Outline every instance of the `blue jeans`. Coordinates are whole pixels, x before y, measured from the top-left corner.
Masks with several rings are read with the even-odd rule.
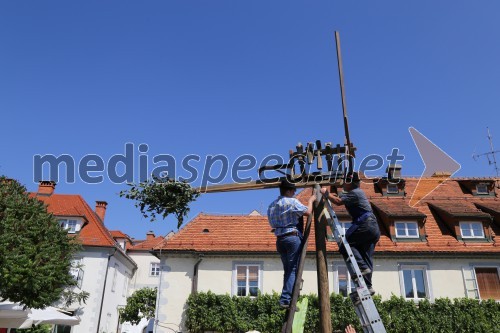
[[[277,238],[276,244],[277,250],[280,254],[283,265],[284,272],[283,287],[280,299],[280,304],[289,304],[291,300],[294,285],[296,278],[296,272],[301,251],[301,237],[295,235],[286,236]]]
[[[373,257],[376,243],[377,243],[380,237],[380,232],[376,218],[372,216],[367,219],[366,221],[359,225],[353,225],[346,234],[346,238],[360,270],[364,270],[368,268],[373,272]],[[368,289],[372,287],[372,272],[363,276]],[[347,254],[343,245],[340,250],[345,259],[347,258]]]

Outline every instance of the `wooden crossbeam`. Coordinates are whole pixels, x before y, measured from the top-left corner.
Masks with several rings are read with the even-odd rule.
[[[278,178],[271,181],[264,181],[260,180],[244,183],[234,183],[210,185],[205,187],[198,187],[196,190],[201,193],[209,193],[228,192],[252,190],[268,189],[273,188],[278,188],[282,178]],[[322,186],[331,185],[338,186],[342,185],[342,177],[325,177],[310,175],[306,179],[296,182],[295,184],[297,188],[311,187],[317,184]]]

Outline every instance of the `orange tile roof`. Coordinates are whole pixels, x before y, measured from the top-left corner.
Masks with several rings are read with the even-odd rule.
[[[395,217],[419,218],[424,218],[427,216],[421,212],[417,208],[410,207],[409,202],[406,198],[402,197],[394,197],[392,198],[387,197],[383,198],[379,198],[371,200],[372,205],[382,213],[390,217]]]
[[[475,202],[473,203],[477,206],[476,207],[489,214],[494,217],[493,218],[493,219],[496,224],[496,226],[500,228],[500,201],[498,200],[483,200],[481,201]],[[500,235],[500,232],[496,234]]]
[[[103,224],[95,213],[81,196],[79,195],[53,194],[49,196],[43,195],[37,195],[37,193],[30,193],[31,196],[36,198],[46,204],[48,212],[57,217],[62,216],[77,216],[84,217],[86,222],[78,234],[78,239],[86,246],[94,246],[115,247],[115,242],[107,228]]]
[[[110,233],[113,238],[121,238],[130,239],[130,237],[122,232],[123,231],[117,230],[110,230]]]
[[[464,200],[442,201],[444,200],[434,200],[428,202],[429,205],[445,215],[456,218],[473,218],[486,219],[490,218],[490,215],[479,210],[472,202]]]
[[[151,250],[157,246],[158,244],[164,240],[164,237],[159,236],[152,239],[148,239],[134,242],[134,245],[127,247],[127,251]]]
[[[371,202],[378,207],[382,206],[390,214],[396,216],[400,214],[412,214],[421,218],[425,216],[425,230],[427,237],[427,241],[407,242],[393,242],[380,220],[381,237],[376,247],[376,253],[473,253],[500,254],[500,243],[493,238],[493,242],[486,242],[476,243],[459,241],[442,221],[436,218],[429,207],[429,203],[439,203],[445,210],[449,209],[451,214],[464,214],[473,208],[475,216],[486,217],[474,205],[474,203],[494,203],[498,205],[499,201],[497,197],[480,198],[464,192],[457,180],[452,179],[440,184],[433,192],[412,209],[409,205],[409,199],[418,182],[418,178],[406,178],[406,197],[383,197],[381,193],[377,193],[373,182],[365,182],[361,186]],[[220,215],[200,214],[190,221],[187,225],[171,238],[162,242],[154,248],[158,250],[233,253],[246,253],[250,252],[269,253],[275,253],[276,249],[275,243],[276,239],[272,232],[265,216],[227,215]],[[311,189],[306,189],[297,194],[298,199],[306,203],[311,193]],[[340,219],[349,215],[343,206],[334,206],[335,210]],[[308,251],[315,251],[314,230],[313,226],[308,245]],[[338,251],[337,246],[335,242],[327,242],[327,251]],[[493,236],[500,234],[499,227],[492,223]],[[425,184],[428,179],[423,179]]]

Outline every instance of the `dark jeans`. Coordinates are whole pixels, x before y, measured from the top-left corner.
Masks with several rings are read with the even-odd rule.
[[[301,237],[294,235],[288,235],[290,236],[278,237],[276,242],[277,250],[280,254],[283,265],[284,272],[283,287],[279,303],[289,304],[291,300],[294,285],[296,278],[296,272],[301,251]]]
[[[346,232],[347,236],[347,240],[350,246],[356,261],[361,271],[369,268],[373,273],[373,258],[375,246],[380,237],[380,232],[376,218],[373,216],[369,216],[361,225],[354,225]],[[364,275],[365,282],[368,288],[372,288],[372,273]],[[343,245],[340,251],[344,258],[347,258],[347,254]],[[350,230],[353,233],[349,233]],[[350,275],[353,275],[352,271]],[[354,231],[351,230],[352,227]]]

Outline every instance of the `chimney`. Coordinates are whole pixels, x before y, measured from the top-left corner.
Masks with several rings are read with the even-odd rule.
[[[146,240],[151,240],[155,238],[155,235],[153,231],[148,231],[146,234],[147,237]]]
[[[402,166],[399,164],[391,164],[387,167],[386,171],[388,176],[388,179],[400,179],[401,177],[401,170]]]
[[[104,223],[104,221],[106,210],[108,203],[105,201],[96,201],[95,211],[98,216],[103,223]]]
[[[55,189],[56,183],[53,181],[40,181],[39,183],[38,194],[40,195],[44,195],[49,196],[53,194]]]

